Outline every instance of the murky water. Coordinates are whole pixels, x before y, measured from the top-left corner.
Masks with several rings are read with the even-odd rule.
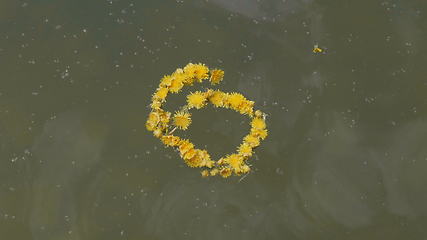
[[[422,1],[261,0],[157,1],[0,1],[0,235],[2,239],[58,240],[63,239],[408,239],[425,239],[427,235],[427,112],[426,49],[427,27],[426,4]],[[151,95],[161,77],[189,62],[202,62],[225,70],[225,81],[219,88],[225,91],[239,91],[257,103],[256,107],[269,114],[268,123],[270,134],[251,160],[254,171],[242,180],[238,177],[202,179],[198,171],[187,168],[175,151],[165,148],[144,127]],[[246,121],[238,115],[223,109],[195,111],[191,129],[185,134],[201,146],[207,146],[214,157],[234,150],[247,130]],[[185,102],[182,95],[167,107],[171,110]],[[311,52],[316,43],[325,51],[317,54]]]

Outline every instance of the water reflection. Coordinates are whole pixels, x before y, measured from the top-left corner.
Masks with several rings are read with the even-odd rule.
[[[101,122],[90,118],[80,111],[69,111],[64,113],[59,114],[54,120],[46,122],[42,132],[35,141],[32,149],[34,160],[39,162],[40,166],[35,174],[32,188],[33,194],[33,203],[30,220],[30,224],[34,239],[60,239],[68,235],[74,236],[71,239],[82,239],[78,230],[79,217],[78,200],[77,190],[87,185],[83,181],[96,172],[96,164],[100,161],[103,147],[107,136],[108,130],[107,126]]]

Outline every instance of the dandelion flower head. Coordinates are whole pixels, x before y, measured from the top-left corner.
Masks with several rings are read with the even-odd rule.
[[[183,130],[186,130],[191,123],[191,114],[187,112],[180,111],[176,113],[175,114],[173,118],[173,122],[175,126]]]
[[[212,69],[210,73],[211,73],[210,80],[211,84],[215,85],[222,81],[224,76],[224,71],[222,70],[216,69]]]
[[[197,92],[192,93],[187,96],[187,103],[189,108],[194,108],[199,109],[205,106],[206,102],[206,95],[203,93],[199,91],[195,91]]]

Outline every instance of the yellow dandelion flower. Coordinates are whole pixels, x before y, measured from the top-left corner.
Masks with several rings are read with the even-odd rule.
[[[261,118],[264,114],[259,110],[256,110],[255,113],[255,117]]]
[[[149,113],[148,120],[146,120],[154,123],[158,123],[160,121],[159,112],[155,111],[153,111]]]
[[[167,87],[171,86],[173,78],[169,75],[166,75],[161,79],[160,83],[160,87]]]
[[[160,109],[162,104],[161,101],[157,100],[153,100],[151,104],[150,105],[151,108],[157,110],[159,110]]]
[[[253,151],[252,153],[252,148],[249,144],[245,143],[244,143],[240,145],[238,149],[238,153],[243,156],[247,157],[252,155]]]
[[[194,148],[194,144],[193,144],[188,140],[181,140],[178,144],[180,153],[182,154],[180,155],[184,155],[188,150],[189,152],[189,150]]]
[[[231,176],[232,172],[233,171],[229,168],[225,168],[221,169],[219,173],[220,173],[220,174],[223,178],[227,178],[227,177]]]
[[[179,143],[181,139],[179,138],[181,137],[170,135],[165,135],[161,137],[161,141],[162,141],[164,145],[169,146],[178,146]]]
[[[159,113],[157,112],[150,112],[150,113],[146,122],[146,126],[147,130],[152,131],[156,128],[160,120]]]
[[[210,71],[211,74],[210,79],[211,84],[213,85],[217,84],[223,80],[224,75],[224,71],[219,69],[215,69]]]
[[[188,151],[183,154],[183,158],[186,159],[190,159],[194,157],[197,153],[198,152],[194,149],[189,149]]]
[[[208,98],[209,98],[214,94],[215,90],[209,89],[208,89],[203,93],[205,93],[205,97]]]
[[[253,101],[245,100],[247,101],[243,101],[241,105],[240,105],[238,109],[241,114],[245,114],[251,116],[253,115],[253,107],[254,103]]]
[[[220,171],[216,168],[215,168],[211,170],[210,173],[211,176],[216,176],[219,172]]]
[[[162,111],[159,115],[160,119],[160,121],[163,125],[167,126],[170,120],[171,113],[166,111],[163,112]]]
[[[246,173],[250,171],[250,167],[247,165],[243,165],[241,171],[242,173]]]
[[[204,64],[194,64],[190,63],[185,66],[184,68],[184,72],[190,77],[191,77],[200,82],[204,79],[207,79],[209,70]]]
[[[198,81],[201,81],[208,78],[209,77],[208,72],[209,74],[209,68],[207,67],[203,64],[196,64],[196,67],[194,72],[195,76]]]
[[[202,162],[202,160],[199,155],[200,154],[195,154],[192,158],[188,159],[184,159],[187,165],[191,167],[200,167]]]
[[[161,87],[159,88],[158,88],[156,92],[153,96],[153,100],[157,100],[164,101],[167,96],[169,90],[168,89],[168,88]]]
[[[255,136],[263,140],[268,136],[268,130],[266,129],[251,129],[251,135]]]
[[[239,106],[246,100],[242,94],[237,93],[233,93],[228,96],[227,102],[230,108],[234,109],[235,110],[239,110]]]
[[[178,78],[173,78],[173,79],[170,86],[169,87],[169,91],[173,93],[177,93],[182,89],[184,85],[182,79]]]
[[[145,125],[147,130],[150,131],[154,131],[154,130],[156,126],[157,125],[153,124],[152,123],[147,121]]]
[[[259,146],[260,142],[258,138],[252,135],[247,135],[244,139],[244,143],[245,143],[252,147],[256,147]]]
[[[214,92],[210,95],[209,100],[215,107],[223,107],[226,98],[226,94],[220,91],[212,91]]]
[[[214,164],[214,161],[211,160],[210,156],[206,150],[199,150],[198,153],[200,156],[200,157],[202,160],[201,166],[208,167],[208,168],[212,168]]]
[[[220,158],[217,162],[218,165],[225,165],[227,163],[225,159],[226,158]]]
[[[241,168],[241,167],[244,163],[244,161],[243,157],[242,157],[237,154],[232,154],[225,158],[225,160],[230,167],[237,173],[240,172]]]
[[[156,128],[155,130],[154,128],[153,134],[155,137],[160,138],[163,134],[163,133],[162,129],[158,128]]]
[[[175,126],[181,129],[186,130],[191,123],[191,114],[187,112],[180,111],[176,113],[175,114],[173,118],[173,122]]]
[[[251,127],[254,129],[264,129],[266,128],[266,124],[264,120],[265,119],[259,118],[254,118],[251,123]]]
[[[182,69],[179,69],[179,71],[175,71],[172,75],[172,76],[176,81],[181,82],[185,85],[192,85],[193,83],[193,79],[187,74],[182,71]]]
[[[187,99],[188,107],[191,108],[195,107],[193,108],[199,109],[205,106],[206,104],[206,95],[203,93],[199,91],[195,91],[197,92],[192,93],[187,96]]]
[[[185,72],[181,69],[179,67],[172,75],[173,77],[179,81],[180,81],[185,85],[192,85],[194,81],[193,76],[192,76]]]
[[[210,176],[210,175],[208,170],[205,170],[201,171],[201,173],[202,177],[206,177]]]

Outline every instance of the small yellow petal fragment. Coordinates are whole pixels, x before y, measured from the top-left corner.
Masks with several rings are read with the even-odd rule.
[[[313,49],[313,53],[322,53],[323,51],[322,47],[321,49],[317,44],[315,45],[314,45]]]

